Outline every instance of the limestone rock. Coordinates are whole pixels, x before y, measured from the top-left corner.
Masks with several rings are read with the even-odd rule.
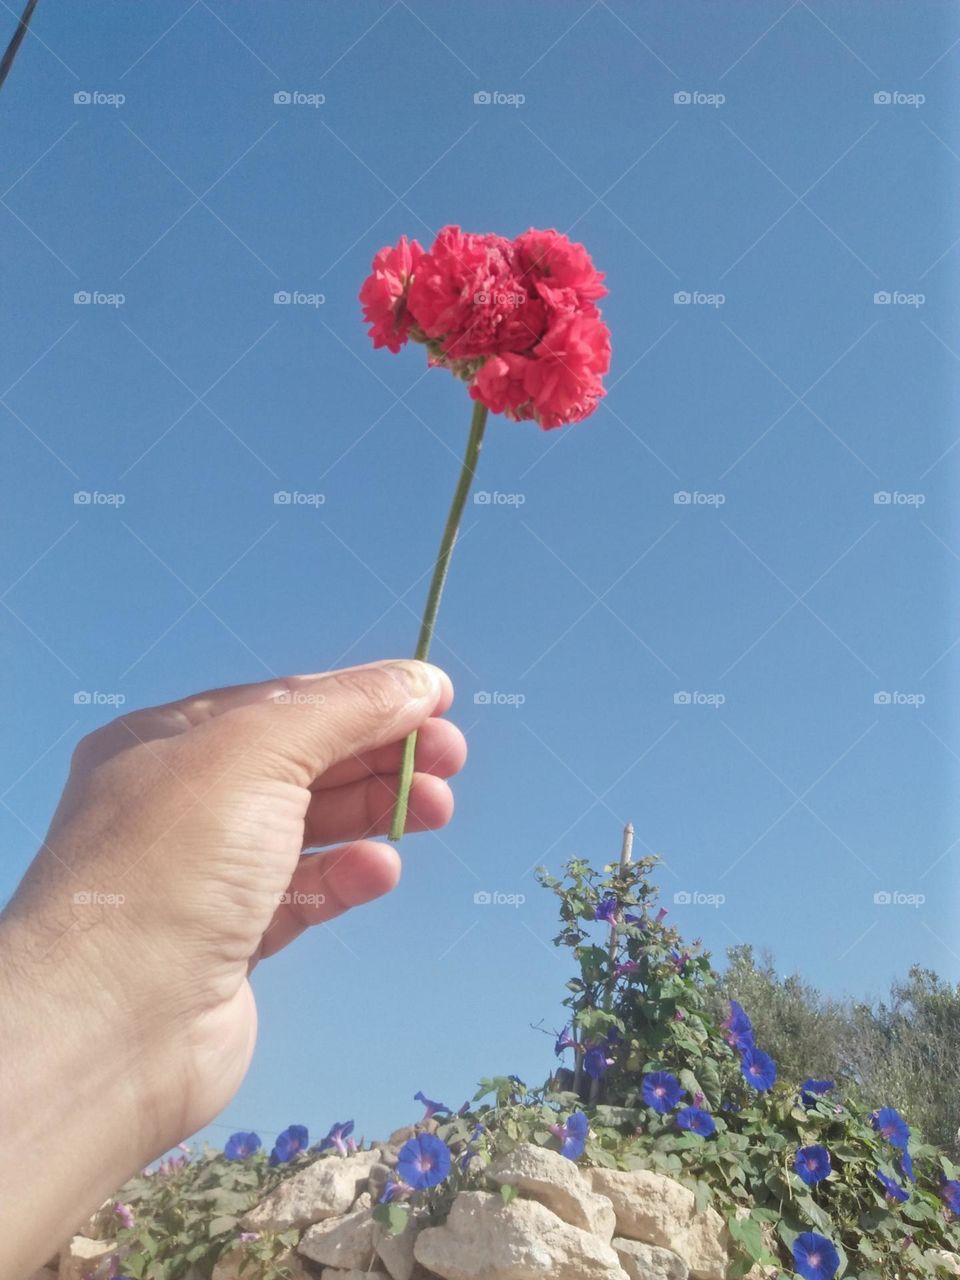
[[[545,1148],[523,1143],[495,1161],[487,1170],[488,1176],[499,1184],[512,1184],[521,1192],[538,1201],[570,1225],[595,1234],[608,1243],[613,1237],[615,1222],[613,1207],[607,1197],[594,1193],[587,1178],[573,1162],[558,1153]]]
[[[506,1206],[499,1195],[481,1192],[463,1192],[455,1199],[445,1224],[420,1231],[413,1250],[418,1263],[446,1280],[559,1280],[628,1280],[612,1248],[594,1236],[568,1224],[536,1201],[519,1199]]]
[[[94,1240],[79,1235],[73,1237],[69,1244],[64,1248],[60,1255],[58,1276],[60,1280],[107,1280],[111,1270],[111,1259],[116,1251],[116,1242]]]
[[[293,1228],[302,1228],[348,1212],[365,1184],[370,1170],[380,1160],[380,1151],[375,1149],[343,1157],[334,1155],[322,1157],[281,1184],[257,1206],[244,1216],[241,1225],[244,1231],[282,1231]]]
[[[301,1254],[308,1259],[329,1267],[366,1272],[372,1267],[378,1245],[384,1230],[373,1218],[370,1210],[362,1210],[336,1219],[329,1219],[315,1224],[306,1231],[298,1247]]]
[[[960,1255],[942,1250],[933,1250],[926,1253],[925,1258],[940,1273],[947,1276],[960,1276]]]
[[[673,1250],[687,1263],[693,1280],[724,1280],[728,1261],[726,1227],[720,1215],[709,1206],[698,1213],[693,1192],[672,1179],[648,1170],[622,1171],[594,1168],[592,1172],[593,1189],[611,1200],[616,1216],[616,1229],[619,1236]]]
[[[618,1237],[613,1239],[612,1245],[617,1253],[621,1266],[631,1280],[688,1280],[689,1272],[688,1266],[681,1257],[670,1249]]]
[[[417,1270],[414,1248],[420,1225],[415,1218],[411,1217],[403,1231],[397,1234],[384,1233],[377,1246],[377,1255],[389,1274],[391,1280],[412,1280]]]

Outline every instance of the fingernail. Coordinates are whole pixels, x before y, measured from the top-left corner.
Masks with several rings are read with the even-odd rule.
[[[400,681],[412,698],[423,699],[439,693],[439,679],[433,667],[420,661],[399,661],[388,664],[386,669]]]

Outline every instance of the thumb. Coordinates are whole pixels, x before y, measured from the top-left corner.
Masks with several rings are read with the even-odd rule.
[[[437,666],[412,660],[384,662],[338,671],[313,679],[284,681],[269,699],[231,710],[200,726],[188,735],[209,761],[211,752],[229,770],[307,786],[337,763],[400,740],[421,726],[442,703],[449,703],[450,680]]]

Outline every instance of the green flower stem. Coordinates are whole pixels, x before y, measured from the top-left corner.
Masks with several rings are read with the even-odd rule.
[[[422,662],[428,659],[440,603],[465,504],[473,481],[479,456],[488,414],[488,408],[477,401],[474,406],[469,435],[463,462],[444,530],[428,594],[414,657]],[[414,768],[417,735],[414,731],[405,740],[402,757],[398,793],[389,838],[397,842],[403,835],[406,823],[410,790]]]

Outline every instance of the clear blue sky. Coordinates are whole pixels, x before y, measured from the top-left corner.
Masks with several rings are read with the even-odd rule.
[[[418,1088],[457,1106],[482,1074],[546,1075],[552,1047],[529,1023],[557,1026],[566,967],[551,946],[554,907],[529,870],[579,854],[614,858],[626,819],[636,823],[639,849],[663,854],[662,888],[676,922],[716,951],[749,940],[832,992],[877,993],[914,961],[960,979],[957,921],[957,400],[960,335],[957,313],[960,20],[952,3],[552,2],[113,0],[90,10],[44,0],[3,97],[2,527],[0,897],[11,893],[50,817],[74,740],[112,714],[105,704],[75,705],[75,693],[122,694],[130,708],[217,685],[408,652],[467,428],[465,391],[440,371],[422,379],[422,351],[372,352],[355,298],[374,251],[405,233],[426,241],[446,222],[508,234],[553,225],[584,241],[608,276],[614,362],[608,399],[586,425],[551,433],[494,421],[477,487],[524,501],[470,506],[442,614],[436,657],[452,674],[472,754],[449,829],[404,840],[405,880],[392,898],[314,933],[255,975],[263,1027],[250,1079],[210,1136],[353,1117],[369,1137],[407,1120]],[[275,291],[324,294],[323,306],[274,305]],[[478,891],[526,895],[522,906],[474,905]],[[274,504],[277,490],[324,495],[323,505]],[[124,495],[124,505],[74,504],[75,491]],[[78,291],[125,295],[123,305],[73,303]],[[876,904],[874,894],[924,895],[923,905]],[[282,93],[325,94],[324,105],[273,102]],[[721,907],[672,901],[682,892],[725,897]],[[473,102],[483,92],[525,96],[521,105]],[[520,695],[511,702],[474,703],[479,692]],[[724,498],[677,503],[676,492]]]

